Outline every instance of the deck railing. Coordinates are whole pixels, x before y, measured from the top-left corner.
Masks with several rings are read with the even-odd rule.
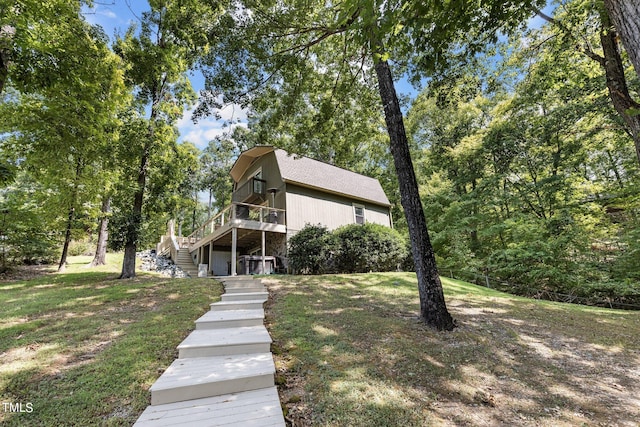
[[[189,244],[187,238],[183,237],[177,237],[175,234],[175,220],[168,221],[168,229],[167,234],[160,237],[160,241],[156,247],[156,254],[164,256],[169,256],[175,263],[178,253],[181,248],[188,248]]]
[[[175,237],[168,235],[164,235],[160,237],[160,241],[156,248],[156,254],[164,256],[171,255],[172,250],[177,243],[175,241]]]
[[[237,220],[252,221],[263,223],[286,225],[285,210],[264,206],[254,205],[246,203],[232,203],[216,215],[212,217],[185,239],[187,240],[188,244],[193,244],[232,222]]]
[[[184,237],[178,237],[174,235],[169,234],[167,235],[161,236],[160,240],[161,239],[156,248],[157,255],[169,256],[172,260],[176,260],[179,249],[188,247],[189,243],[188,239]]]

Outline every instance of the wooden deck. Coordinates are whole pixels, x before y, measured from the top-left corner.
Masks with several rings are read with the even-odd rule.
[[[196,329],[178,346],[179,356],[151,387],[151,404],[141,415],[134,426],[150,427],[176,425],[209,426],[285,426],[284,419],[274,381],[275,367],[270,349],[271,339],[263,324],[264,312],[262,305],[269,295],[261,283],[251,278],[229,278],[225,283],[225,300],[211,305],[211,310],[196,321]]]
[[[232,230],[236,229],[241,234],[237,236],[238,243],[242,244],[243,239],[254,240],[257,232],[287,233],[285,210],[270,207],[234,202],[219,213],[212,217],[185,239],[189,245],[189,251],[193,252],[212,241],[221,246],[230,246],[232,242]]]

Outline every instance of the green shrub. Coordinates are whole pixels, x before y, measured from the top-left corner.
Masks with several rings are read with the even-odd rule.
[[[413,257],[411,242],[409,238],[404,237],[405,243],[404,242],[405,248],[405,255],[402,260],[401,269],[403,271],[411,272],[415,272],[415,263]]]
[[[407,247],[405,241],[397,231],[381,225],[368,223],[363,225],[352,224],[341,227],[334,232],[340,244],[336,265],[338,271],[347,273],[393,271],[397,270],[401,267],[407,256]]]
[[[39,228],[30,228],[16,227],[8,233],[5,243],[5,247],[7,262],[11,264],[23,264],[27,265],[46,264],[50,264],[55,262],[59,256],[58,240],[54,234],[41,231]]]
[[[407,262],[409,248],[404,238],[395,230],[381,225],[368,223],[363,225],[353,224],[341,227],[333,232],[328,231],[326,227],[319,225],[307,225],[297,234],[289,240],[289,251],[288,255],[291,268],[297,273],[308,274],[320,274],[337,272],[354,273],[376,271],[394,271],[403,267]]]
[[[93,250],[93,246],[87,241],[81,240],[72,240],[69,246],[68,253],[70,256],[74,256],[91,255]]]
[[[320,274],[332,272],[336,254],[339,248],[338,242],[336,238],[327,228],[320,225],[312,225],[308,224],[289,240],[288,258],[290,267],[297,273],[306,274]]]
[[[640,280],[640,269],[638,269],[638,265],[640,265],[640,227],[629,231],[623,240],[623,249],[613,265],[613,271],[616,278],[620,280],[631,279],[636,280]]]

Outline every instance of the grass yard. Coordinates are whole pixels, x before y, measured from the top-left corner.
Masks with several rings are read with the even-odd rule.
[[[286,417],[297,426],[638,426],[640,418],[640,313],[530,300],[501,293],[454,280],[443,279],[449,309],[460,325],[454,332],[437,332],[417,322],[418,301],[415,275],[404,273],[283,277],[270,280],[271,299],[267,317],[274,344],[280,391],[287,408]]]
[[[219,299],[223,288],[211,280],[185,279],[171,279],[140,272],[135,280],[117,280],[121,264],[121,255],[108,255],[109,266],[89,270],[84,266],[90,261],[90,257],[72,257],[64,275],[51,272],[34,277],[0,281],[0,403],[0,424],[9,426],[116,425],[130,426],[150,402],[149,388],[177,355],[175,348],[194,327],[194,321],[207,310],[210,303]]]

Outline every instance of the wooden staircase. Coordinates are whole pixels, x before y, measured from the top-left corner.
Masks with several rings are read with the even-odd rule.
[[[177,254],[177,258],[174,263],[183,270],[188,275],[193,278],[198,278],[198,269],[196,265],[195,265],[187,248],[180,248]]]
[[[138,419],[135,426],[167,426],[179,424],[201,426],[285,426],[277,390],[274,384],[275,365],[270,350],[271,339],[264,325],[264,311],[262,305],[269,295],[260,281],[249,278],[230,278],[223,281],[226,290],[222,301],[211,304],[211,310],[196,321],[196,329],[178,346],[179,356],[151,387],[151,404]]]

